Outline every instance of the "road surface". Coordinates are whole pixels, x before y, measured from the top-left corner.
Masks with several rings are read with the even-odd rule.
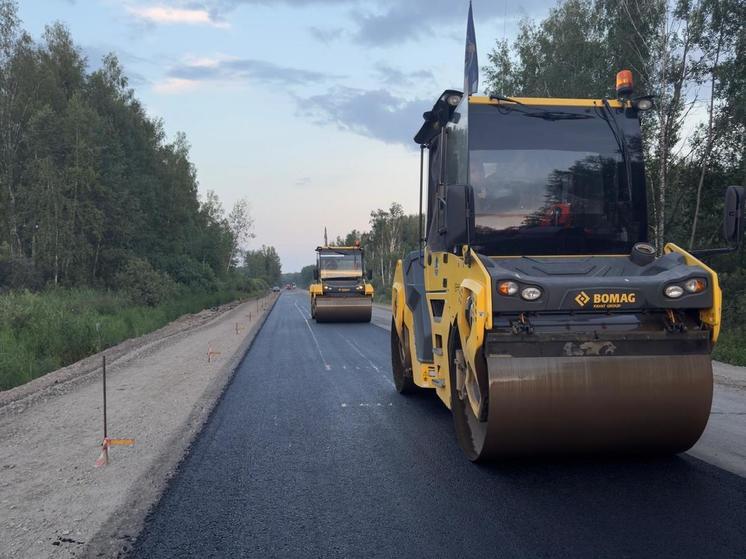
[[[283,293],[202,433],[147,522],[133,552],[136,557],[632,557],[746,557],[746,480],[688,455],[664,459],[593,460],[542,460],[481,466],[470,463],[457,447],[448,410],[430,393],[408,398],[395,394],[390,376],[388,332],[372,324],[317,324],[309,318],[305,293]]]

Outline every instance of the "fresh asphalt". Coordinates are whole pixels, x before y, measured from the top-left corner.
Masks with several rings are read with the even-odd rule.
[[[389,333],[373,324],[317,324],[309,317],[307,296],[299,291],[282,294],[216,409],[148,520],[132,554],[137,557],[435,557],[746,557],[746,480],[689,456],[654,459],[541,459],[481,466],[470,463],[456,445],[449,412],[431,392],[407,398],[395,393],[390,376]]]

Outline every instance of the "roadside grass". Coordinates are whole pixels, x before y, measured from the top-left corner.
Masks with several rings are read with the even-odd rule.
[[[746,329],[742,328],[735,328],[731,329],[725,328],[720,335],[712,357],[717,360],[735,365],[746,366]]]
[[[124,293],[91,289],[52,289],[38,293],[25,291],[0,294],[0,390],[7,390],[133,337],[140,336],[157,329],[180,316],[257,294],[227,289],[207,292],[184,291],[156,306],[134,305]]]

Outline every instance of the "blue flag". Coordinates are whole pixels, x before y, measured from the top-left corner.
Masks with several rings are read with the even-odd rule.
[[[478,91],[479,73],[477,55],[476,39],[473,18],[471,0],[469,6],[467,27],[465,51],[464,86],[464,94],[468,96]]]

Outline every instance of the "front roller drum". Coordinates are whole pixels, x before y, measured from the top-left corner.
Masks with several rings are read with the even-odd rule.
[[[347,297],[317,296],[315,306],[315,318],[317,322],[370,322],[372,315],[372,297]]]
[[[466,367],[458,350],[454,360],[452,408],[458,441],[471,460],[544,454],[671,454],[685,451],[695,444],[704,430],[708,420],[712,401],[713,383],[711,359],[709,355],[603,356],[518,358],[491,356],[486,359],[488,390],[488,399],[481,398],[478,382],[468,383],[475,375],[464,374]],[[461,388],[457,385],[460,366]]]

